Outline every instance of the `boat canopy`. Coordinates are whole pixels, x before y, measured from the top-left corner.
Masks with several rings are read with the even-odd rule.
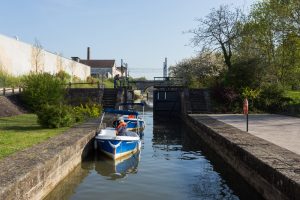
[[[128,102],[126,103],[121,103],[117,104],[120,106],[125,105],[137,105],[144,106],[144,103],[138,103]]]
[[[104,112],[109,113],[111,113],[125,115],[137,115],[135,116],[139,115],[138,112],[125,110],[117,110],[110,108],[104,109]]]

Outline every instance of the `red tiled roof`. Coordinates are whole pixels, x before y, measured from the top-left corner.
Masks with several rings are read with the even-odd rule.
[[[112,68],[114,66],[115,62],[115,60],[80,60],[80,63],[87,65],[93,68]]]

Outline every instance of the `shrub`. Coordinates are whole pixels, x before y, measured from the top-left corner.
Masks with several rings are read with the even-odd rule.
[[[22,83],[21,79],[23,78],[19,77],[15,77],[10,75],[4,71],[0,69],[0,87],[16,87],[21,85]]]
[[[32,73],[24,77],[24,91],[22,94],[22,98],[31,110],[36,111],[40,109],[42,105],[46,104],[53,105],[57,105],[61,103],[63,101],[65,89],[64,83],[58,78],[48,73],[40,73],[34,74]]]
[[[238,93],[231,87],[226,87],[220,84],[218,84],[212,88],[212,97],[216,105],[214,105],[215,109],[215,111],[220,112],[236,111],[239,107],[239,102],[240,98]]]
[[[56,75],[56,77],[60,79],[64,84],[65,82],[65,84],[70,82],[71,80],[71,75],[70,75],[64,71],[62,70],[60,70]]]
[[[279,112],[284,111],[287,107],[289,103],[292,99],[287,97],[285,97],[284,89],[279,86],[275,85],[271,85],[262,89],[262,90],[259,96],[257,104],[260,109],[270,112]]]
[[[88,83],[93,84],[100,82],[98,81],[100,80],[91,76],[88,76],[86,80]]]
[[[265,75],[264,70],[265,68],[259,59],[246,59],[246,60],[238,61],[237,62],[233,64],[232,68],[228,71],[225,77],[225,85],[228,85],[235,88],[235,89],[239,90],[246,87],[255,88],[259,87],[262,83],[263,78]]]
[[[52,128],[67,127],[73,125],[75,121],[74,117],[74,113],[72,109],[72,107],[65,105],[59,104],[61,105],[54,105],[44,104],[41,108],[37,113],[38,117],[38,123],[42,126],[48,128]]]
[[[102,108],[100,105],[96,104],[87,104],[84,106],[82,105],[74,107],[73,110],[74,110],[75,118],[76,122],[80,122],[86,119],[91,118],[96,118],[100,116]]]
[[[218,85],[213,88],[212,89],[212,95],[214,99],[218,102],[228,106],[229,105],[231,105],[234,101],[238,99],[239,95],[232,87],[225,87],[221,85]]]
[[[80,83],[81,81],[81,80],[78,76],[74,75],[73,74],[72,82],[75,83]]]

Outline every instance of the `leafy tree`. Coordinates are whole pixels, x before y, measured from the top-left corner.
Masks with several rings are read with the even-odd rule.
[[[298,1],[287,1],[274,0],[270,1],[264,1],[255,4],[250,14],[250,18],[244,26],[243,37],[239,44],[239,51],[240,55],[245,55],[242,57],[250,56],[259,58],[266,63],[266,68],[265,82],[276,84],[280,84],[286,87],[295,83],[297,79],[300,63],[299,44],[300,38],[297,32],[296,23],[292,23],[293,19],[297,16],[298,11],[294,11]]]
[[[194,35],[192,41],[195,46],[203,45],[205,47],[211,48],[215,48],[215,50],[221,50],[226,65],[229,70],[232,66],[232,59],[234,46],[234,42],[240,35],[240,26],[244,19],[244,15],[241,10],[237,8],[232,11],[229,6],[225,5],[221,5],[218,9],[212,9],[211,11],[205,18],[196,20],[199,22],[198,28],[188,31]]]

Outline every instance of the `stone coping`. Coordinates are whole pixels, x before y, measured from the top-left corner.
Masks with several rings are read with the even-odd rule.
[[[243,131],[203,114],[189,114],[186,120],[187,124],[199,132],[197,134],[207,143],[227,162],[238,172],[245,178],[248,183],[258,190],[259,193],[267,199],[297,199],[300,195],[300,156],[290,151],[280,147],[274,144]]]
[[[92,142],[95,135],[95,131],[100,121],[98,120],[92,120],[80,125],[76,125],[63,133],[48,140],[38,144],[30,148],[20,151],[0,160],[0,199],[41,199],[47,195],[58,183],[60,181],[79,164],[87,152],[88,154],[87,148],[92,148],[93,145],[87,145]]]

